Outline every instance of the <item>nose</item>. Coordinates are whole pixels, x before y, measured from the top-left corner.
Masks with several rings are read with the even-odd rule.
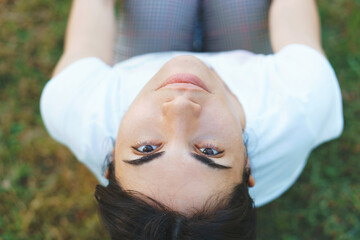
[[[163,103],[162,108],[162,112],[164,120],[166,124],[175,134],[177,136],[184,134],[196,128],[197,124],[200,114],[201,110],[201,106],[198,104],[183,96],[179,96],[168,102]]]

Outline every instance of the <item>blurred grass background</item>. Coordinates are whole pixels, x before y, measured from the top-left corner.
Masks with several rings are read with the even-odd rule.
[[[44,129],[39,112],[39,100],[42,89],[48,79],[62,51],[64,32],[71,1],[35,0],[0,0],[0,239],[106,239],[106,234],[100,225],[93,193],[97,180],[72,155],[68,150],[52,140]],[[344,101],[345,131],[341,138],[321,146],[313,152],[303,173],[296,184],[279,199],[258,210],[258,225],[259,239],[360,239],[360,73],[360,0],[318,0],[323,27],[323,37],[324,47],[339,79]]]

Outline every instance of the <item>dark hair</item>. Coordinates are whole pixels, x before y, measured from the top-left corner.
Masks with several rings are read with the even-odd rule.
[[[227,196],[218,199],[216,206],[210,207],[212,205],[207,204],[201,209],[189,217],[170,209],[157,201],[138,192],[134,191],[123,190],[116,179],[114,163],[113,160],[109,165],[109,184],[105,187],[101,185],[96,186],[95,196],[99,205],[99,214],[103,224],[109,233],[112,239],[131,240],[149,239],[164,240],[213,240],[217,239],[221,240],[236,239],[256,239],[256,213],[253,201],[249,194],[247,184],[250,173],[250,169],[245,169],[242,183],[235,186],[232,193]]]

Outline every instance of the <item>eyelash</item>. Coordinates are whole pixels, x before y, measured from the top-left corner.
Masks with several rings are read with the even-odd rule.
[[[219,148],[215,145],[210,143],[205,143],[207,144],[204,144],[200,146],[198,145],[194,145],[198,148],[211,148],[216,150],[220,152]]]
[[[157,147],[152,153],[160,148],[162,144],[157,142],[147,141],[143,141],[135,144],[136,145],[131,147],[137,152],[144,153],[138,150],[138,148],[145,145],[152,145],[157,146]],[[221,149],[219,149],[219,147],[211,143],[207,143],[205,144],[199,145],[195,145],[195,147],[198,151],[202,152],[199,150],[202,148],[210,148],[215,150],[219,153],[213,156],[219,155],[225,151]],[[145,152],[144,154],[146,154]],[[150,154],[149,152],[148,154]]]
[[[207,143],[202,145],[201,146],[197,145],[194,146],[201,152],[200,149],[203,148],[210,148],[216,150],[218,153],[215,155],[214,156],[220,155],[220,154],[224,152],[225,151],[221,149],[217,146],[211,143]]]
[[[152,152],[151,153],[152,153],[157,150],[159,149],[159,146],[160,148],[162,144],[157,143],[159,142],[155,143],[157,142],[147,141],[141,141],[143,142],[139,142],[135,144],[136,145],[131,147],[136,151],[140,153],[147,154],[138,150],[138,148],[142,147],[140,146],[149,145],[153,145],[158,147]],[[150,154],[150,153],[146,153],[148,154]]]
[[[155,145],[157,146],[161,144],[151,141],[143,141],[141,142],[137,142],[133,147],[137,148],[140,147],[144,145]]]

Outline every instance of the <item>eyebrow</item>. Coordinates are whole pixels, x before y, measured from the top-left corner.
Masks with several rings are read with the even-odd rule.
[[[195,159],[208,166],[215,169],[231,169],[232,167],[221,165],[216,163],[211,159],[207,157],[195,153],[191,153],[191,156]],[[138,159],[130,160],[122,160],[126,163],[137,166],[147,163],[153,160],[162,156],[165,152],[163,151],[161,152],[160,152],[144,156]]]

